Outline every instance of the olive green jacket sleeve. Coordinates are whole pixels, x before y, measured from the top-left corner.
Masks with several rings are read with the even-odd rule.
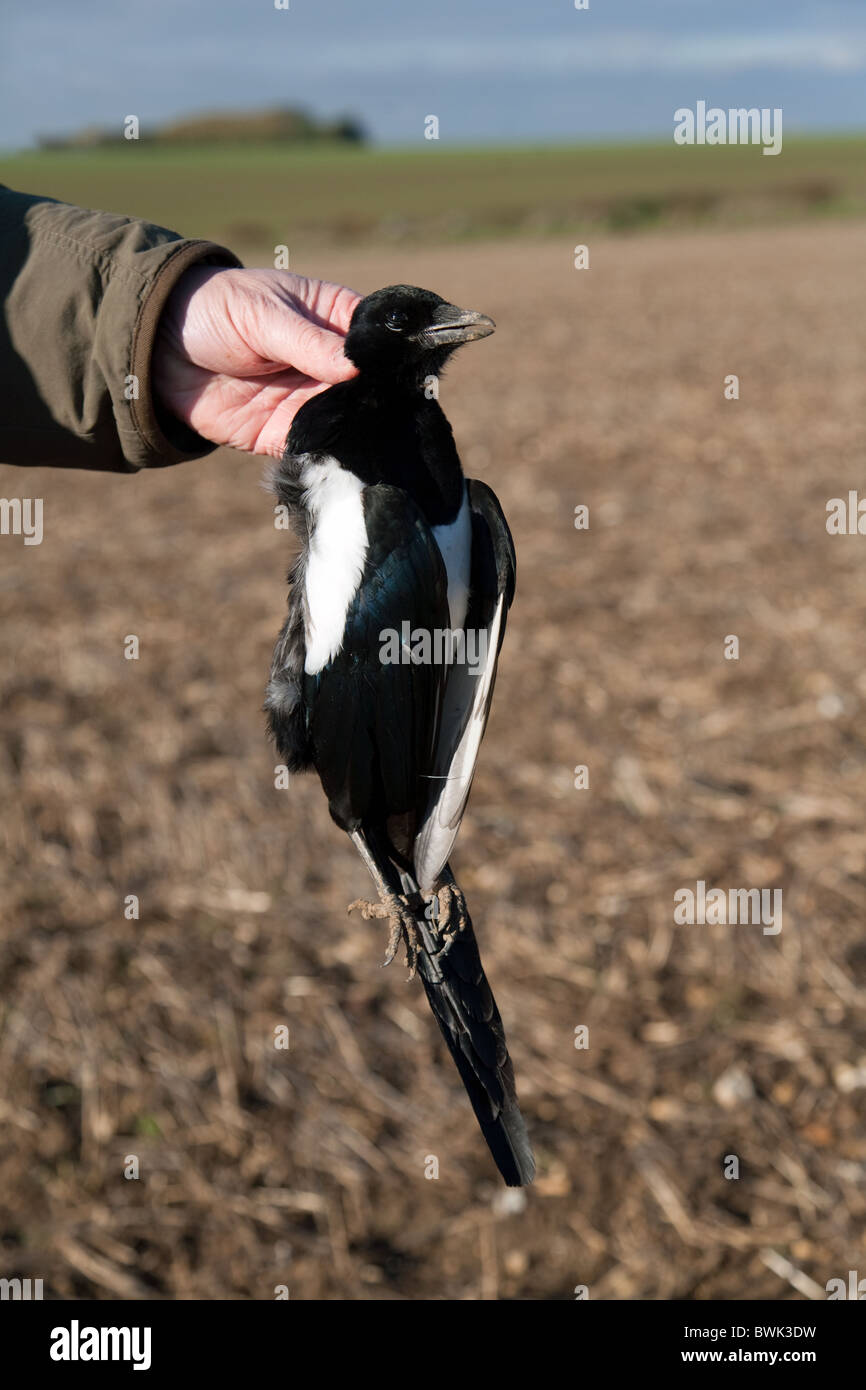
[[[0,332],[0,463],[61,466],[130,472],[201,456],[215,447],[158,406],[151,389],[151,355],[160,313],[181,274],[194,263],[240,266],[232,252],[206,241],[184,239],[162,227],[110,213],[84,210],[43,197],[15,192],[0,184],[0,295],[4,309]]]

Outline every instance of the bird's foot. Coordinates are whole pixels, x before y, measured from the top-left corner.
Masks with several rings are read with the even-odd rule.
[[[447,954],[458,934],[471,924],[463,892],[452,880],[442,884],[436,889],[432,901],[436,901],[436,910],[433,919],[437,934],[442,943],[441,954]]]
[[[350,904],[347,911],[359,910],[364,920],[387,919],[392,923],[383,967],[390,965],[396,955],[401,939],[406,944],[406,965],[409,970],[409,980],[413,979],[416,973],[418,953],[420,946],[416,922],[408,901],[404,898],[395,894],[389,894],[378,903],[358,898]]]

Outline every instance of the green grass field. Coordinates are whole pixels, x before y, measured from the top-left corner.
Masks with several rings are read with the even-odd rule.
[[[686,223],[742,223],[820,215],[866,215],[866,137],[787,140],[779,157],[764,157],[759,146],[686,147],[664,144],[454,150],[431,143],[407,150],[311,146],[306,148],[227,145],[189,147],[129,146],[105,150],[25,153],[0,159],[0,181],[84,205],[118,210],[164,224],[188,235],[205,236],[271,257],[273,245],[436,240],[440,242],[509,234],[580,234],[590,230],[629,230]]]

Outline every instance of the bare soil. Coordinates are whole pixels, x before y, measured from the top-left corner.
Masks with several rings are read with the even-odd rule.
[[[818,1298],[828,1280],[866,1267],[866,840],[862,831],[866,781],[866,538],[827,535],[826,501],[866,485],[866,293],[863,225],[849,224],[609,239],[592,244],[590,271],[573,270],[573,247],[557,242],[325,253],[309,271],[368,289],[401,279],[423,284],[497,319],[496,336],[459,354],[442,387],[467,472],[494,486],[513,525],[520,573],[491,722],[455,858],[508,1033],[540,1175],[525,1197],[502,1189],[420,989],[398,962],[381,972],[385,930],[345,912],[369,884],[352,848],[332,824],[314,778],[277,791],[261,706],[271,647],[284,613],[288,538],[275,529],[258,462],[228,453],[136,478],[3,468],[1,495],[44,498],[44,543],[0,538],[3,853],[0,865],[0,1274],[42,1277],[53,1296],[271,1299],[281,1283],[298,1299],[569,1299],[580,1284],[596,1299]],[[674,892],[706,886],[782,889],[784,926],[674,924]],[[740,400],[723,399],[727,375],[739,376]],[[577,505],[589,506],[589,530],[574,529]],[[140,640],[139,660],[123,659],[128,634]],[[579,764],[589,767],[589,790],[574,789]],[[727,637],[739,638],[739,660],[724,659]],[[589,1025],[589,1048],[574,1047],[577,1026]],[[123,915],[130,894],[140,899],[138,921]],[[273,1046],[280,1025],[290,1028],[289,1050]]]

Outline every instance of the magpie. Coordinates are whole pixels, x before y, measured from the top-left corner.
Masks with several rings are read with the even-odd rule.
[[[273,480],[275,495],[294,519],[301,550],[291,570],[288,614],[275,647],[265,705],[272,737],[289,771],[317,770],[334,821],[350,836],[373,878],[380,902],[355,902],[365,917],[391,919],[387,965],[403,939],[411,975],[418,973],[499,1171],[510,1187],[531,1183],[536,1167],[521,1112],[500,1014],[484,973],[469,913],[448,862],[463,816],[492,699],[497,663],[515,583],[515,553],[506,519],[491,488],[463,475],[451,428],[438,402],[438,378],[456,346],[492,334],[495,324],[484,314],[462,310],[429,290],[398,284],[370,293],[356,307],[343,347],[359,374],[314,396],[297,412]],[[415,643],[415,634],[451,634],[451,646]],[[398,659],[385,660],[384,634],[400,634]],[[467,660],[471,636],[477,660]]]

